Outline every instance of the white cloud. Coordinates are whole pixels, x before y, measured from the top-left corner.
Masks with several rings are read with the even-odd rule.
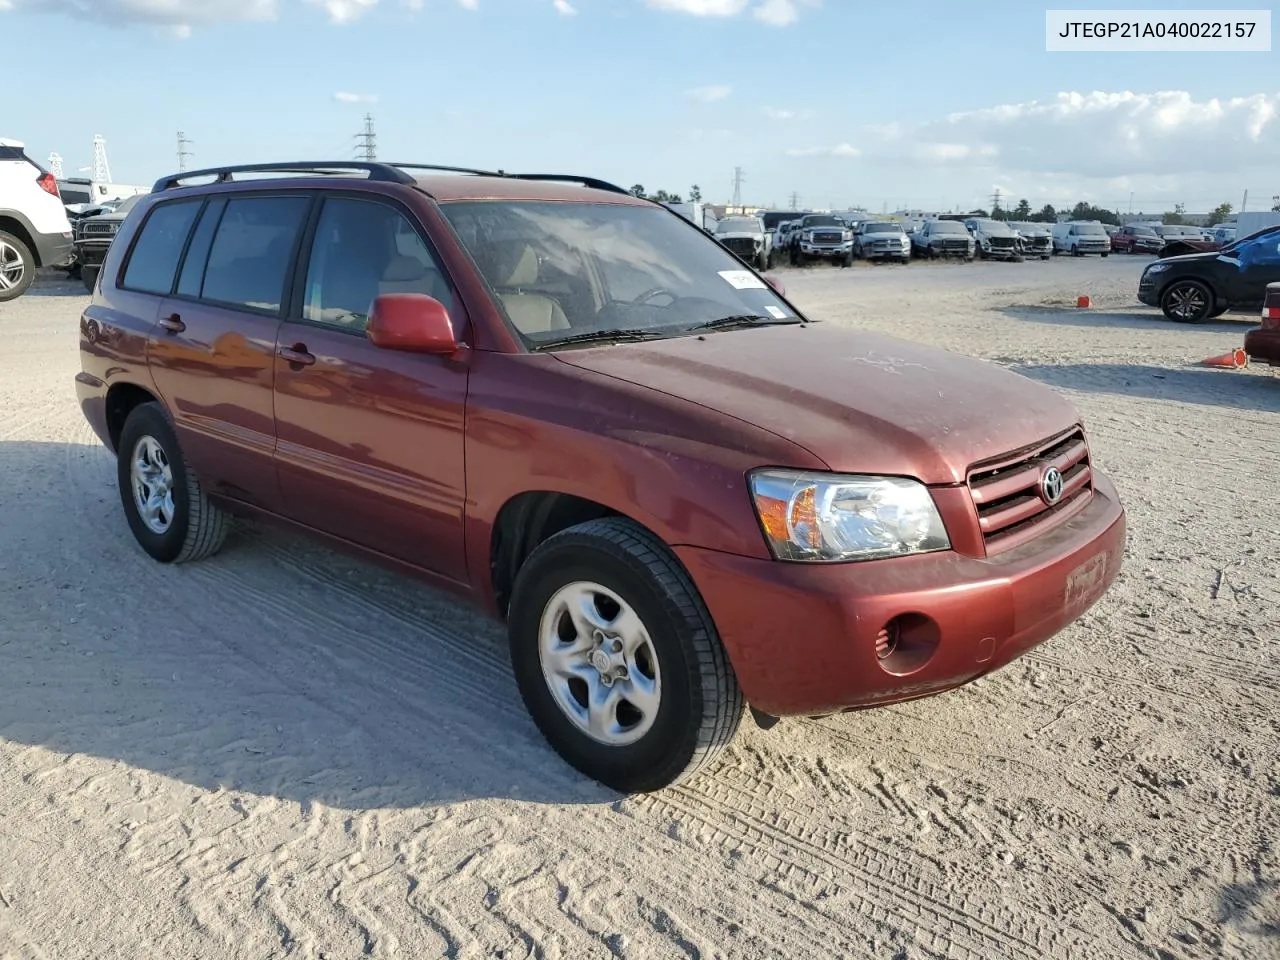
[[[781,121],[786,121],[796,118],[796,111],[789,109],[783,109],[766,106],[763,109],[765,116],[772,120]]]
[[[722,100],[728,97],[732,91],[732,87],[728,85],[709,85],[688,90],[685,95],[704,103],[710,103]]]
[[[112,24],[146,24],[168,28],[178,37],[189,35],[192,26],[217,22],[273,20],[278,16],[278,0],[0,0],[0,12],[23,10],[68,15],[76,18]]]
[[[842,143],[834,146],[816,146],[801,148],[793,148],[786,151],[787,155],[793,157],[804,157],[827,156],[847,158],[854,158],[862,156],[862,150],[848,143]]]
[[[565,16],[574,16],[577,12],[576,8],[567,0],[553,0],[553,6],[558,13]]]
[[[355,104],[361,103],[368,104],[377,103],[377,95],[356,93],[344,91],[340,91],[333,94],[333,99],[338,102],[342,103]]]
[[[652,8],[702,17],[730,17],[738,15],[746,8],[748,0],[645,0],[645,4]]]
[[[820,5],[820,0],[763,0],[763,2],[753,10],[753,16],[758,20],[769,25],[779,27],[789,26],[798,20],[801,6],[815,7]]]
[[[338,24],[346,24],[356,20],[368,10],[377,5],[378,0],[308,0],[308,2],[321,6],[327,13],[331,22]]]

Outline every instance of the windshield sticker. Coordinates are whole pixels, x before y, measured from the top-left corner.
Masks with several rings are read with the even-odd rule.
[[[719,271],[719,275],[735,289],[765,289],[767,284],[749,271],[743,270],[728,270],[726,271]]]
[[[776,319],[785,319],[788,315],[784,310],[779,307],[772,305],[766,306],[766,309],[769,314]]]

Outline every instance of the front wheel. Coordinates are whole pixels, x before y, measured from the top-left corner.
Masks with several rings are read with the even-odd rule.
[[[152,402],[138,405],[126,419],[117,447],[118,487],[127,521],[137,541],[153,559],[166,563],[178,563],[202,559],[215,553],[222,546],[229,528],[229,517],[208,499],[198,479],[187,467],[175,433],[167,416],[159,404]]]
[[[755,266],[759,272],[766,272],[770,267],[770,259],[767,254],[762,252],[757,256]]]
[[[1192,280],[1179,280],[1169,285],[1161,297],[1161,309],[1165,316],[1172,321],[1186,323],[1197,323],[1207,319],[1214,303],[1214,299],[1209,289],[1202,283]]]
[[[631,792],[653,791],[686,779],[707,765],[733,738],[742,716],[743,699],[734,674],[710,616],[687,573],[662,541],[632,521],[609,517],[569,528],[543,542],[522,566],[515,584],[509,619],[509,639],[515,679],[532,718],[552,747],[577,770],[618,791]]]
[[[1102,258],[1106,258],[1109,256],[1109,252],[1103,251],[1105,252],[1101,252],[1101,256]]]

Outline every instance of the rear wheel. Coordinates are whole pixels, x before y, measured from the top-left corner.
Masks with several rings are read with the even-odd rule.
[[[91,294],[94,292],[101,269],[100,265],[86,265],[82,267],[80,277],[87,291]]]
[[[742,715],[743,698],[712,620],[687,573],[663,543],[650,532],[626,519],[608,518],[578,525],[549,538],[532,553],[517,576],[509,618],[509,638],[515,678],[529,713],[550,744],[575,769],[624,793],[656,790],[689,777],[707,765],[734,736]]]
[[[25,293],[34,281],[36,270],[35,258],[25,243],[14,235],[0,231],[0,303],[13,300]]]
[[[164,563],[193,561],[212,555],[222,546],[229,528],[229,516],[209,501],[198,479],[187,467],[175,433],[167,416],[158,403],[139,404],[129,415],[121,432],[117,451],[119,492],[128,523],[137,541],[152,558]]]
[[[1189,323],[1198,323],[1208,318],[1211,310],[1214,299],[1209,288],[1199,281],[1191,280],[1178,280],[1168,286],[1161,298],[1161,310],[1167,318],[1176,322]]]

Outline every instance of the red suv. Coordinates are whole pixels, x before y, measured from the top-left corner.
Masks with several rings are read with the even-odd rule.
[[[1095,602],[1118,573],[1125,542],[1125,516],[1112,484],[1095,469],[1078,413],[1054,391],[984,362],[807,319],[776,288],[677,213],[594,179],[368,163],[259,165],[194,172],[161,180],[125,219],[81,322],[80,404],[93,429],[117,455],[121,503],[139,544],[162,563],[201,559],[222,545],[231,513],[280,521],[473,598],[507,621],[514,674],[533,719],[555,749],[586,774],[623,791],[657,789],[702,768],[733,737],[747,702],[762,726],[785,714],[813,715],[909,700],[953,688],[1002,666],[1060,630]]]

